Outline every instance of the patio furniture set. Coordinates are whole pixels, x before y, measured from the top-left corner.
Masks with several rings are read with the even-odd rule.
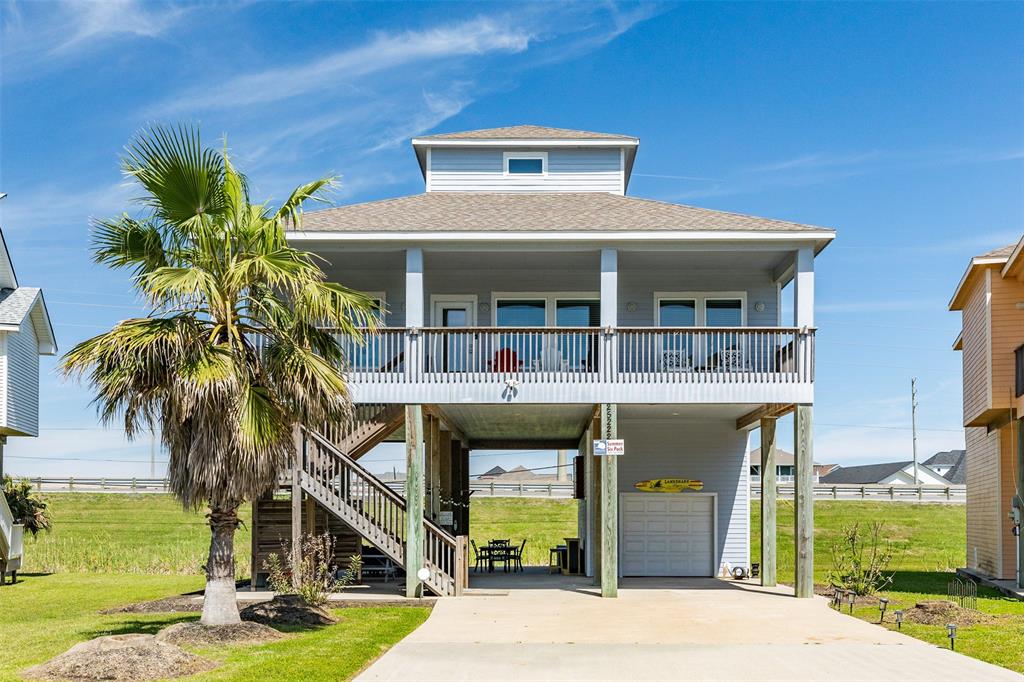
[[[512,545],[510,539],[492,539],[485,545],[478,547],[472,539],[471,544],[475,554],[474,570],[478,572],[482,570],[493,572],[496,564],[502,564],[504,572],[523,570],[522,557],[526,542],[525,538],[519,546]]]

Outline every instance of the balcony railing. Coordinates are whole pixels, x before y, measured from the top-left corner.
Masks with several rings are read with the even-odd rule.
[[[814,375],[814,329],[791,328],[535,328],[461,328],[383,329],[359,342],[339,336],[346,353],[350,378],[357,383],[447,383],[468,384],[507,378],[524,383],[632,384],[642,383],[812,383]]]

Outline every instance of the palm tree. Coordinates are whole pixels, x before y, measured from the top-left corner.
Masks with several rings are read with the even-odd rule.
[[[93,248],[95,262],[130,272],[133,284],[151,309],[147,317],[122,321],[107,332],[76,345],[62,360],[64,375],[85,379],[96,391],[95,403],[104,424],[122,420],[128,438],[158,427],[168,456],[169,488],[187,509],[207,508],[211,535],[202,623],[216,626],[240,621],[235,598],[234,533],[239,524],[238,507],[272,489],[294,450],[293,428],[296,423],[318,424],[347,417],[352,407],[342,372],[344,357],[333,335],[338,332],[360,342],[363,328],[374,329],[377,303],[363,294],[329,282],[312,254],[289,247],[284,237],[284,224],[300,224],[303,203],[320,199],[335,181],[326,177],[298,187],[279,208],[250,203],[246,180],[232,165],[226,152],[202,146],[197,129],[184,126],[173,129],[156,127],[133,138],[122,157],[123,173],[143,189],[141,216],[94,221]]]

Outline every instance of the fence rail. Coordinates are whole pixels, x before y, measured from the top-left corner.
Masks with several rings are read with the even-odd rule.
[[[817,483],[814,487],[815,499],[892,501],[899,502],[935,502],[966,503],[966,485],[861,485],[851,484],[833,485]],[[27,477],[39,491],[50,492],[163,493],[168,492],[166,480],[160,479],[124,478],[65,478]],[[471,492],[478,497],[542,497],[566,499],[573,496],[573,482],[504,482],[484,480],[474,480],[470,482]],[[794,497],[795,486],[790,482],[777,484],[777,496],[784,498]],[[404,481],[384,482],[392,491],[404,496]],[[761,498],[761,483],[751,482],[751,494],[753,498]]]

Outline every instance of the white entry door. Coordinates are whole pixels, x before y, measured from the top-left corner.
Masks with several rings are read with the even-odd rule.
[[[473,370],[475,366],[475,335],[471,332],[461,332],[453,331],[445,336],[439,348],[431,349],[437,353],[439,366],[435,367],[435,371],[454,372],[464,372]],[[470,328],[476,326],[476,296],[432,296],[432,306],[433,326],[451,329]]]
[[[718,570],[715,564],[715,495],[698,493],[623,493],[620,500],[621,522],[620,555],[622,576],[714,576]]]

